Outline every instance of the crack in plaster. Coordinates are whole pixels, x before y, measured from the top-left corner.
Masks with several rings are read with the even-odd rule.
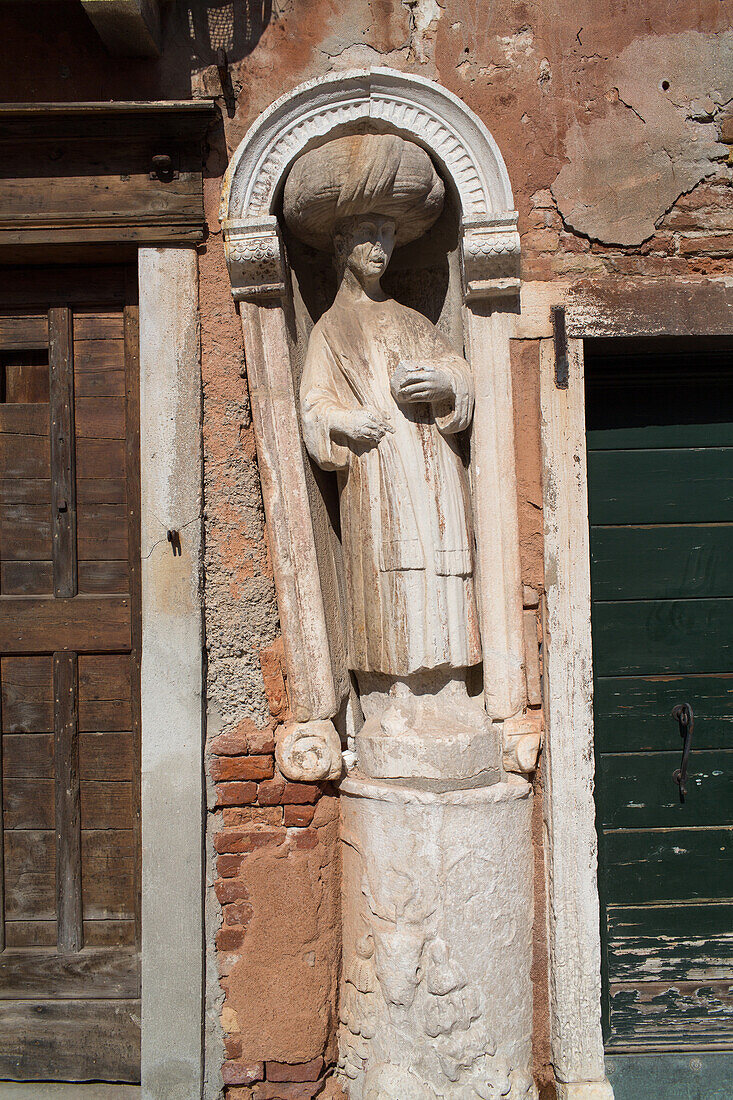
[[[565,152],[568,160],[551,187],[564,225],[577,235],[611,245],[638,246],[653,236],[657,224],[679,199],[716,172],[729,153],[727,147],[719,142],[716,123],[721,113],[733,99],[733,31],[710,34],[691,31],[678,34],[640,37],[630,44],[613,63],[609,85],[615,94],[604,116],[587,122],[577,118],[567,133]]]

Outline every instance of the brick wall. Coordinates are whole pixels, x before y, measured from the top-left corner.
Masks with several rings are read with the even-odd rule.
[[[222,923],[216,935],[217,958],[224,999],[221,1015],[226,1055],[222,1073],[227,1100],[307,1100],[321,1093],[335,1055],[336,986],[340,949],[340,916],[338,908],[337,801],[330,785],[289,782],[277,770],[274,755],[277,727],[288,715],[287,695],[281,639],[260,652],[260,662],[271,718],[261,729],[248,719],[215,737],[210,744],[209,773],[214,785],[216,824],[213,833],[217,878],[214,889],[222,910]]]

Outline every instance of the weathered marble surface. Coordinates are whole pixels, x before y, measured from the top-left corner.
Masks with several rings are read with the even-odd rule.
[[[532,800],[529,784],[497,784],[466,790],[430,791],[413,785],[365,780],[354,773],[341,783],[343,859],[344,935],[339,1042],[340,1071],[352,1100],[492,1100],[501,1096],[516,1100],[537,1096],[531,1076],[532,999],[530,977],[532,866],[530,823]]]

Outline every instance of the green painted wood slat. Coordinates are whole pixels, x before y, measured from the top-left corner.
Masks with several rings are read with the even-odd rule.
[[[616,904],[632,905],[654,902],[683,901],[714,899],[725,900],[733,897],[733,829],[729,828],[673,829],[604,832],[599,841],[601,855],[599,876],[604,897]]]
[[[733,522],[733,448],[707,448],[698,450],[674,450],[590,452],[588,456],[589,513],[591,525]]]
[[[670,720],[669,752],[600,754],[597,758],[596,771],[597,795],[597,821],[605,829],[667,828],[733,824],[733,750],[694,751],[689,761],[688,793],[684,803],[680,801],[679,789],[672,775],[679,768],[683,743],[675,723]]]
[[[597,753],[666,750],[673,744],[678,728],[671,717],[673,707],[684,700],[694,703],[695,724],[694,739],[695,749],[733,748],[733,673],[703,676],[657,676],[596,677],[594,685],[594,739]]]
[[[594,600],[607,600],[733,597],[733,524],[684,524],[656,526],[592,527],[590,539],[591,559],[591,581]]]
[[[616,602],[594,602],[592,606],[592,625],[594,668],[597,675],[707,673],[726,672],[733,668],[733,600],[700,599],[696,600],[659,600]]]

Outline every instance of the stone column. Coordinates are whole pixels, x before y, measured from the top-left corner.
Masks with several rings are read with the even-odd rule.
[[[341,991],[340,1064],[350,1100],[488,1100],[495,1097],[524,1098],[537,1096],[531,1074],[532,998],[530,976],[532,917],[531,789],[524,781],[468,787],[455,782],[373,780],[353,773],[341,783],[343,832],[343,966]]]
[[[144,248],[139,251],[142,556],[142,893],[142,1097],[146,1100],[188,1100],[200,1096],[202,1084],[202,980],[203,962],[202,843],[203,818],[202,791],[202,616],[200,586],[202,527],[201,387],[198,318],[198,266],[195,248]],[[172,543],[167,532],[176,532]]]

